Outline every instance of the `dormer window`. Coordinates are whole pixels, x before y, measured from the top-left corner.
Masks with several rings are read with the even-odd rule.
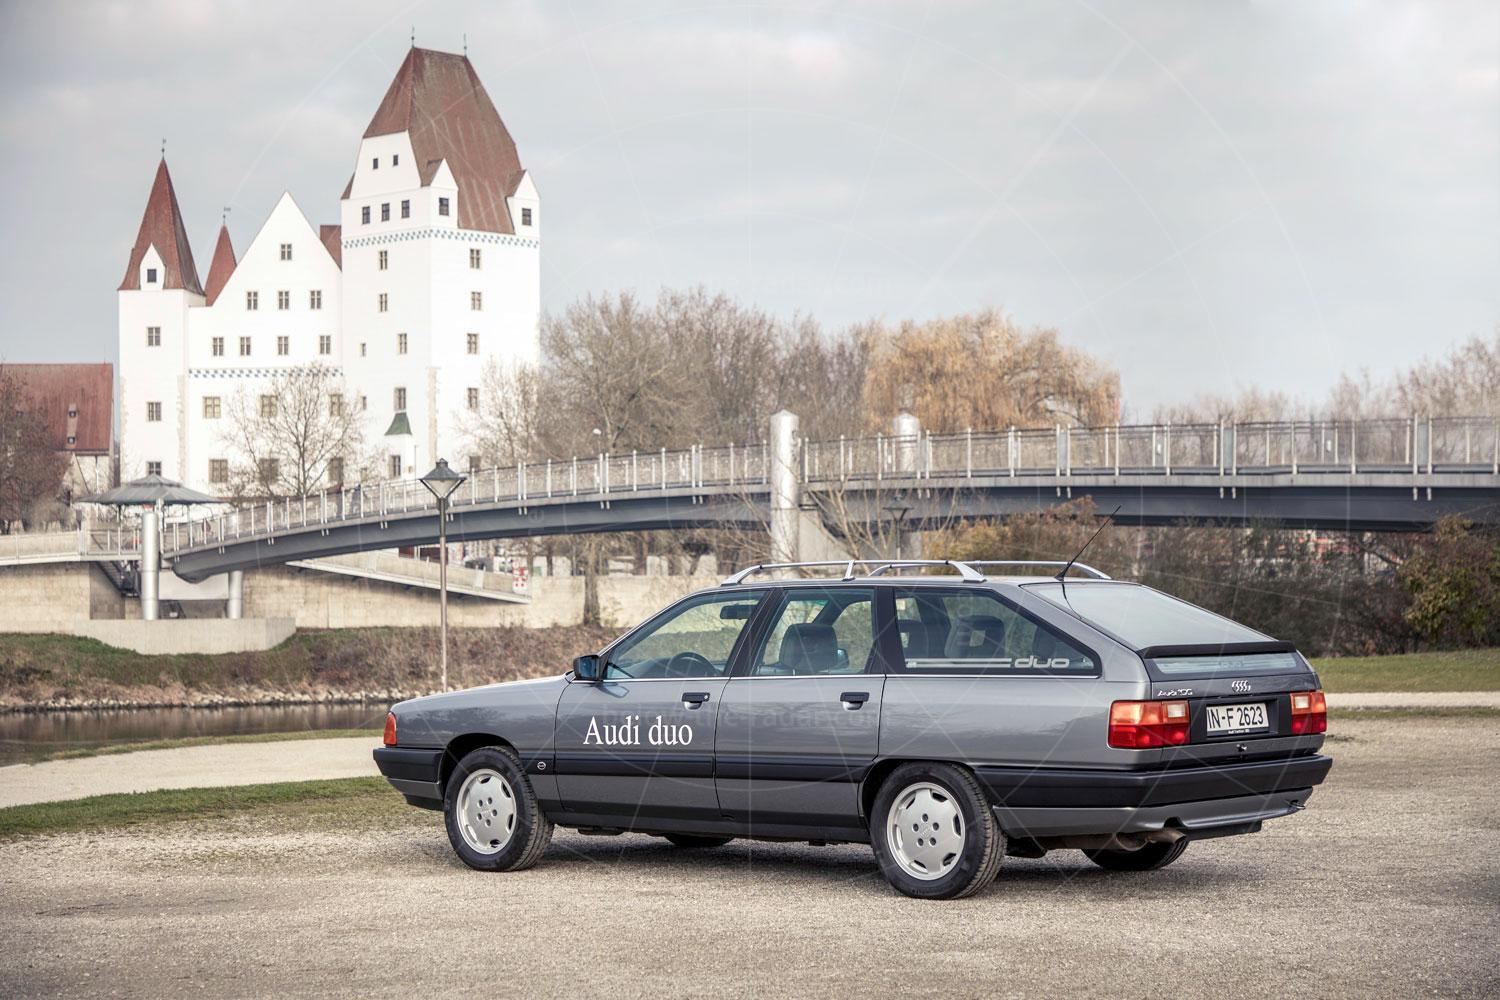
[[[147,268],[146,273],[146,282],[149,284],[157,284],[157,268]]]
[[[528,227],[532,225],[532,209],[529,207],[523,207],[521,211],[521,217],[522,225]]]
[[[438,202],[438,214],[445,217],[450,215],[450,200],[446,197],[439,197]]]

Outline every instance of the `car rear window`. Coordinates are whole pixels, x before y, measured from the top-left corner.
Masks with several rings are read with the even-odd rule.
[[[1066,584],[1049,582],[1026,585],[1029,590],[1109,633],[1137,650],[1157,646],[1212,645],[1269,641],[1269,637],[1221,616],[1163,593],[1138,584],[1082,582]]]

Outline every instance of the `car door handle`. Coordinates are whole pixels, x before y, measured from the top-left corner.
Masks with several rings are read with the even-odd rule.
[[[869,692],[845,692],[840,695],[840,699],[844,709],[851,711],[858,710],[869,698]]]
[[[685,708],[692,709],[699,709],[703,703],[709,701],[711,695],[707,692],[686,692],[682,694],[682,702]]]

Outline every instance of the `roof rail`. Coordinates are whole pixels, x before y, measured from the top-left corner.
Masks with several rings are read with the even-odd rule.
[[[1071,563],[1060,560],[985,560],[969,562],[972,567],[1008,566],[1062,568],[1070,566],[1075,569],[1094,579],[1107,580],[1112,578],[1097,568],[1076,561]]]
[[[864,575],[870,577],[881,575],[891,569],[905,567],[947,566],[954,568],[965,582],[983,582],[985,577],[966,563],[950,560],[835,560],[829,561],[795,562],[756,564],[743,569],[723,579],[721,586],[740,584],[753,575],[765,571],[827,567],[842,567],[844,571],[842,580],[852,580],[860,577],[855,568],[866,566],[874,568]]]

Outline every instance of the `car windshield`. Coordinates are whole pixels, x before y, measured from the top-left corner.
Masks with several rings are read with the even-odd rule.
[[[1268,641],[1269,637],[1223,617],[1163,593],[1138,584],[1085,582],[1068,583],[1065,594],[1062,583],[1048,582],[1026,586],[1029,590],[1122,640],[1136,649],[1158,646],[1208,645]]]

